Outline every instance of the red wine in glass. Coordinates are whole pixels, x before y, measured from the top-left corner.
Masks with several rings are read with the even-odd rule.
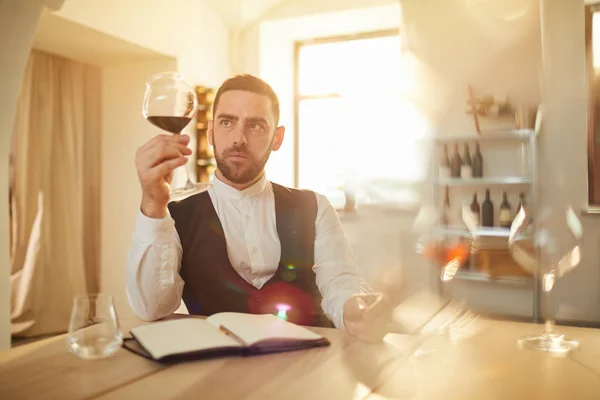
[[[174,134],[179,134],[188,124],[192,119],[188,117],[168,116],[150,116],[146,119],[154,125],[159,128]]]
[[[195,90],[183,81],[183,76],[175,72],[165,72],[151,76],[146,83],[146,88],[143,105],[143,116],[153,125],[167,132],[177,135],[190,123],[197,110],[198,102]],[[209,183],[193,183],[185,165],[186,182],[183,186],[171,189],[170,196],[171,200],[178,201],[195,194],[205,191],[210,187]]]

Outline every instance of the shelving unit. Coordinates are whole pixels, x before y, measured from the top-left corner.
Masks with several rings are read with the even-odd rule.
[[[483,132],[478,136],[472,135],[445,137],[436,138],[434,164],[434,204],[442,206],[444,188],[448,187],[450,194],[450,201],[452,206],[454,194],[457,192],[463,195],[469,190],[474,190],[478,193],[482,193],[486,188],[496,191],[521,192],[526,193],[527,205],[535,216],[538,198],[536,132],[531,129],[520,129],[503,131]],[[444,145],[461,145],[465,143],[473,144],[480,142],[481,147],[487,150],[483,155],[484,161],[484,176],[480,178],[446,178],[439,175],[439,162]],[[501,275],[485,273],[475,264],[478,258],[471,256],[471,269],[461,269],[452,280],[478,282],[482,284],[491,283],[502,285],[529,287],[533,292],[533,299],[532,310],[533,320],[537,322],[540,315],[540,282],[537,276]],[[481,227],[470,233],[466,226],[454,225],[440,227],[444,236],[453,237],[474,237],[473,247],[477,247],[487,241],[492,241],[496,244],[506,242],[506,252],[508,248],[509,229],[498,227]],[[520,152],[523,171],[514,171],[505,174],[493,173],[489,176],[485,175],[490,169],[486,161],[494,150],[502,147],[506,151],[512,151],[514,147]],[[497,199],[493,199],[495,214],[499,208],[500,203]],[[439,282],[439,274],[435,279],[439,289],[443,291],[443,285]],[[488,250],[484,247],[480,247],[479,252],[485,251],[487,255]],[[512,203],[512,209],[515,213],[517,204]],[[484,198],[479,198],[480,207]],[[495,246],[496,251],[504,251]]]
[[[208,142],[208,122],[212,116],[212,107],[214,100],[214,89],[201,86],[196,86],[195,90],[198,100],[198,107],[196,115],[196,174],[198,182],[208,182],[216,167],[216,163],[212,149]]]
[[[511,276],[503,277],[493,277],[483,273],[468,271],[459,271],[454,278],[455,279],[483,282],[494,282],[502,284],[519,285],[528,286],[534,284],[531,278]]]

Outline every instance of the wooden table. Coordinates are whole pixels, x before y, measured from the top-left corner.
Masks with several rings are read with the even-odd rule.
[[[391,398],[438,399],[600,399],[600,331],[584,328],[560,327],[562,331],[580,340],[582,345],[580,350],[565,358],[556,358],[540,352],[517,349],[516,338],[542,331],[541,325],[485,320],[481,319],[471,326],[466,335],[450,338],[446,335],[417,336],[389,334],[382,344],[364,343],[339,330],[318,328],[313,329],[329,338],[332,346],[295,352],[248,357],[234,357],[169,364],[159,364],[135,355],[123,349],[109,359],[92,361],[82,360],[67,352],[65,335],[26,345],[0,353],[0,399],[75,399],[88,398],[111,399],[242,399],[365,399],[374,400]],[[124,331],[141,322],[131,319],[123,324]]]

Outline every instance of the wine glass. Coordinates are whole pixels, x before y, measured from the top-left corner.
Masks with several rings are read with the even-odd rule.
[[[472,242],[476,235],[477,217],[471,212],[469,208],[463,205],[460,210],[461,223],[455,226],[450,224],[447,216],[448,210],[443,209],[441,213],[433,206],[425,206],[420,209],[412,229],[417,235],[417,253],[430,262],[440,270],[439,278],[442,283],[451,281],[468,262],[473,252]]]
[[[555,330],[555,311],[551,304],[550,294],[557,280],[579,265],[581,261],[582,224],[570,204],[556,203],[542,208],[534,220],[532,211],[522,206],[515,217],[509,233],[509,249],[514,260],[524,269],[540,280],[542,316],[545,320],[545,329],[542,334],[524,337],[518,340],[518,346],[558,354],[564,354],[579,348],[579,341],[570,339]]]
[[[164,72],[152,76],[147,80],[142,112],[145,119],[155,126],[177,136],[188,125],[197,111],[198,101],[195,91],[189,85],[185,83],[181,74],[174,72]],[[171,189],[170,196],[171,200],[178,201],[197,193],[207,190],[210,185],[209,183],[193,183],[190,177],[188,169],[185,165],[186,182],[183,186]]]
[[[439,286],[451,282],[459,274],[460,270],[467,267],[475,251],[473,244],[477,237],[478,218],[476,214],[471,211],[468,205],[460,205],[458,216],[452,219],[449,205],[443,206],[440,213],[439,208],[431,205],[424,205],[420,210],[413,226],[413,231],[417,236],[416,253],[439,271],[439,275],[435,278]],[[445,312],[440,314],[440,318],[433,318],[420,332],[425,337],[448,334],[451,339],[461,338],[478,317],[466,307],[464,298],[451,300],[446,299]]]

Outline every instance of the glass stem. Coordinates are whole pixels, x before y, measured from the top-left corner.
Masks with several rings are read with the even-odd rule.
[[[542,291],[544,294],[543,302],[543,306],[545,310],[544,314],[545,326],[545,335],[548,336],[552,335],[554,333],[555,323],[555,316],[551,302],[551,291],[554,285],[555,276],[554,272],[550,272],[543,275],[542,287]]]
[[[184,164],[186,176],[186,187],[192,186],[193,184],[190,178],[190,173],[188,167],[188,163],[186,162],[185,166]]]

